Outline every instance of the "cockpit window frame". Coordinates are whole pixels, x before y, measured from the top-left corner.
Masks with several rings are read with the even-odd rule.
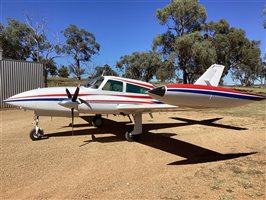
[[[89,81],[88,81],[84,84],[84,88],[85,87],[93,89],[99,89],[103,82],[104,82],[105,78],[102,76],[100,77],[98,77]]]

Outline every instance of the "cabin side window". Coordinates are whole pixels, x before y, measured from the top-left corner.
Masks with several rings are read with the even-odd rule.
[[[108,80],[104,86],[103,86],[102,90],[109,91],[123,92],[123,82],[112,80]]]
[[[143,87],[127,83],[126,86],[126,92],[133,93],[146,94],[146,92],[150,90],[150,89]]]

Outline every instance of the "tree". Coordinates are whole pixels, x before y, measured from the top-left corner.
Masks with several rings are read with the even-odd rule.
[[[135,79],[142,80],[147,82],[151,80],[160,66],[162,66],[162,62],[160,58],[156,53],[150,51],[148,52],[133,52],[132,55],[128,55],[122,56],[118,62],[116,64],[117,68],[120,70],[124,72],[123,75],[125,77]]]
[[[206,13],[205,8],[201,5],[199,5],[197,0],[185,0],[187,1],[179,0],[172,0],[167,6],[162,9],[157,9],[156,15],[158,20],[161,25],[166,25],[167,29],[166,33],[159,35],[154,39],[153,44],[153,48],[158,50],[162,54],[167,57],[173,52],[175,52],[177,56],[177,69],[181,69],[183,73],[183,79],[184,83],[188,83],[188,74],[187,65],[191,66],[191,62],[189,61],[191,49],[186,47],[187,44],[192,44],[193,40],[190,40],[190,35],[182,39],[178,39],[188,34],[192,34],[201,30],[201,25],[205,22],[206,18]],[[196,35],[191,35],[195,39],[198,39]]]
[[[161,66],[157,69],[156,73],[156,77],[159,81],[163,83],[167,81],[171,81],[170,80],[175,78],[175,68],[173,62],[166,60],[164,61],[163,61]]]
[[[175,62],[176,69],[182,71],[184,83],[193,83],[199,75],[203,73],[211,64],[216,63],[225,65],[224,75],[226,75],[230,69],[234,71],[236,75],[240,69],[245,71],[249,69],[254,70],[253,74],[257,74],[255,71],[259,68],[260,50],[256,44],[259,41],[249,41],[245,35],[245,31],[232,27],[223,19],[216,23],[214,22],[205,23],[206,17],[205,8],[201,5],[198,4],[197,0],[190,0],[184,1],[178,0],[174,0],[164,8],[157,11],[157,17],[162,25],[167,25],[167,29],[166,33],[157,36],[153,42],[153,48],[156,50],[166,58],[168,58],[171,54],[175,54],[177,58]],[[246,74],[250,74],[248,70]]]
[[[112,69],[109,65],[105,64],[104,66],[97,66],[95,67],[95,71],[93,75],[89,78],[95,78],[103,75],[108,76],[118,76],[118,73]]]
[[[84,29],[80,29],[75,25],[70,25],[69,27],[65,29],[63,33],[66,38],[66,43],[60,51],[68,55],[72,56],[75,62],[72,66],[72,71],[79,80],[81,79],[81,75],[85,72],[85,70],[81,68],[81,63],[88,62],[91,60],[91,57],[99,52],[100,46],[96,41],[96,40],[93,34],[89,32]]]
[[[25,60],[30,59],[36,62],[42,63],[44,68],[44,77],[45,87],[47,87],[47,78],[49,71],[49,66],[53,61],[54,58],[58,57],[57,54],[59,49],[58,45],[47,40],[46,32],[46,22],[42,19],[41,23],[37,23],[33,24],[33,20],[28,16],[26,16],[27,23],[23,23],[13,19],[8,19],[8,26],[6,27],[0,24],[0,44],[3,50],[3,57],[6,58],[18,60]]]
[[[58,71],[58,75],[59,77],[68,78],[69,76],[69,71],[67,67],[63,66],[61,66],[61,67]]]
[[[8,20],[8,24],[5,28],[1,23],[0,26],[0,46],[3,50],[3,58],[19,60],[25,60],[29,58],[30,58],[31,52],[31,44],[28,37],[29,35],[32,31],[26,24],[20,22],[20,21],[9,18]]]
[[[61,52],[60,51],[59,45],[54,42],[53,43],[49,41],[48,40],[46,34],[47,31],[46,28],[47,25],[45,20],[41,20],[41,22],[36,22],[34,25],[33,19],[27,15],[25,16],[27,23],[27,25],[31,30],[28,36],[30,43],[31,53],[31,57],[33,61],[35,61],[39,62],[43,64],[44,74],[44,79],[45,87],[49,86],[48,85],[48,73],[51,73],[52,68],[56,70],[56,65],[55,67],[54,59],[59,56],[57,55]],[[56,71],[54,71],[52,73],[56,74]]]
[[[238,80],[244,85],[251,85],[257,79],[262,67],[260,56],[259,41],[250,41],[246,38],[245,31],[241,29],[237,29],[229,25],[226,21],[222,19],[218,23],[210,22],[206,24],[204,28],[206,37],[212,44],[215,49],[217,57],[216,63],[225,65],[225,74],[227,74],[229,70],[232,72],[232,77],[234,80]]]
[[[46,65],[48,71],[51,76],[55,76],[58,75],[58,70],[55,62],[53,61],[55,60],[49,60],[49,61]]]

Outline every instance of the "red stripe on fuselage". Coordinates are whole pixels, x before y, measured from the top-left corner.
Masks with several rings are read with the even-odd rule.
[[[99,103],[97,102],[102,103],[118,103],[116,104],[123,103],[134,103],[149,104],[155,104],[154,102],[146,101],[135,101],[119,100],[87,100],[87,102],[94,103]]]
[[[115,96],[122,97],[135,98],[152,99],[151,97],[147,95],[143,96],[139,95],[122,95],[106,94],[79,94],[78,97],[85,96],[97,95],[101,96],[99,95]],[[63,97],[67,97],[66,94],[42,94],[44,95],[39,95],[25,96],[21,97],[9,98],[7,98],[11,100],[16,99],[28,98],[45,97],[53,97],[58,96]],[[71,94],[72,96],[75,94]]]

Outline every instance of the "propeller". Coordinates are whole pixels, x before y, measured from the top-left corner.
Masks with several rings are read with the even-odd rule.
[[[84,100],[80,98],[78,98],[80,88],[78,87],[77,87],[74,93],[73,98],[69,90],[66,87],[66,92],[68,99],[66,99],[60,102],[59,105],[63,106],[67,108],[70,108],[71,110],[72,126],[72,136],[73,134],[74,118],[74,109],[78,109],[78,105],[80,104],[77,100],[77,98],[80,102],[85,104],[86,105],[92,110],[92,108],[89,103]]]
[[[69,99],[71,99],[72,103],[73,102],[77,104],[72,104],[73,106],[71,107],[71,111],[72,125],[71,123],[72,127],[72,136],[73,134],[74,118],[74,109],[76,106],[76,109],[79,103],[76,101],[79,93],[79,87],[77,87],[73,96],[72,98],[72,96],[68,89],[66,87],[66,92]]]
[[[86,105],[90,108],[91,111],[92,109],[92,108],[90,104],[86,101],[80,98],[78,98],[80,102],[85,104]]]

